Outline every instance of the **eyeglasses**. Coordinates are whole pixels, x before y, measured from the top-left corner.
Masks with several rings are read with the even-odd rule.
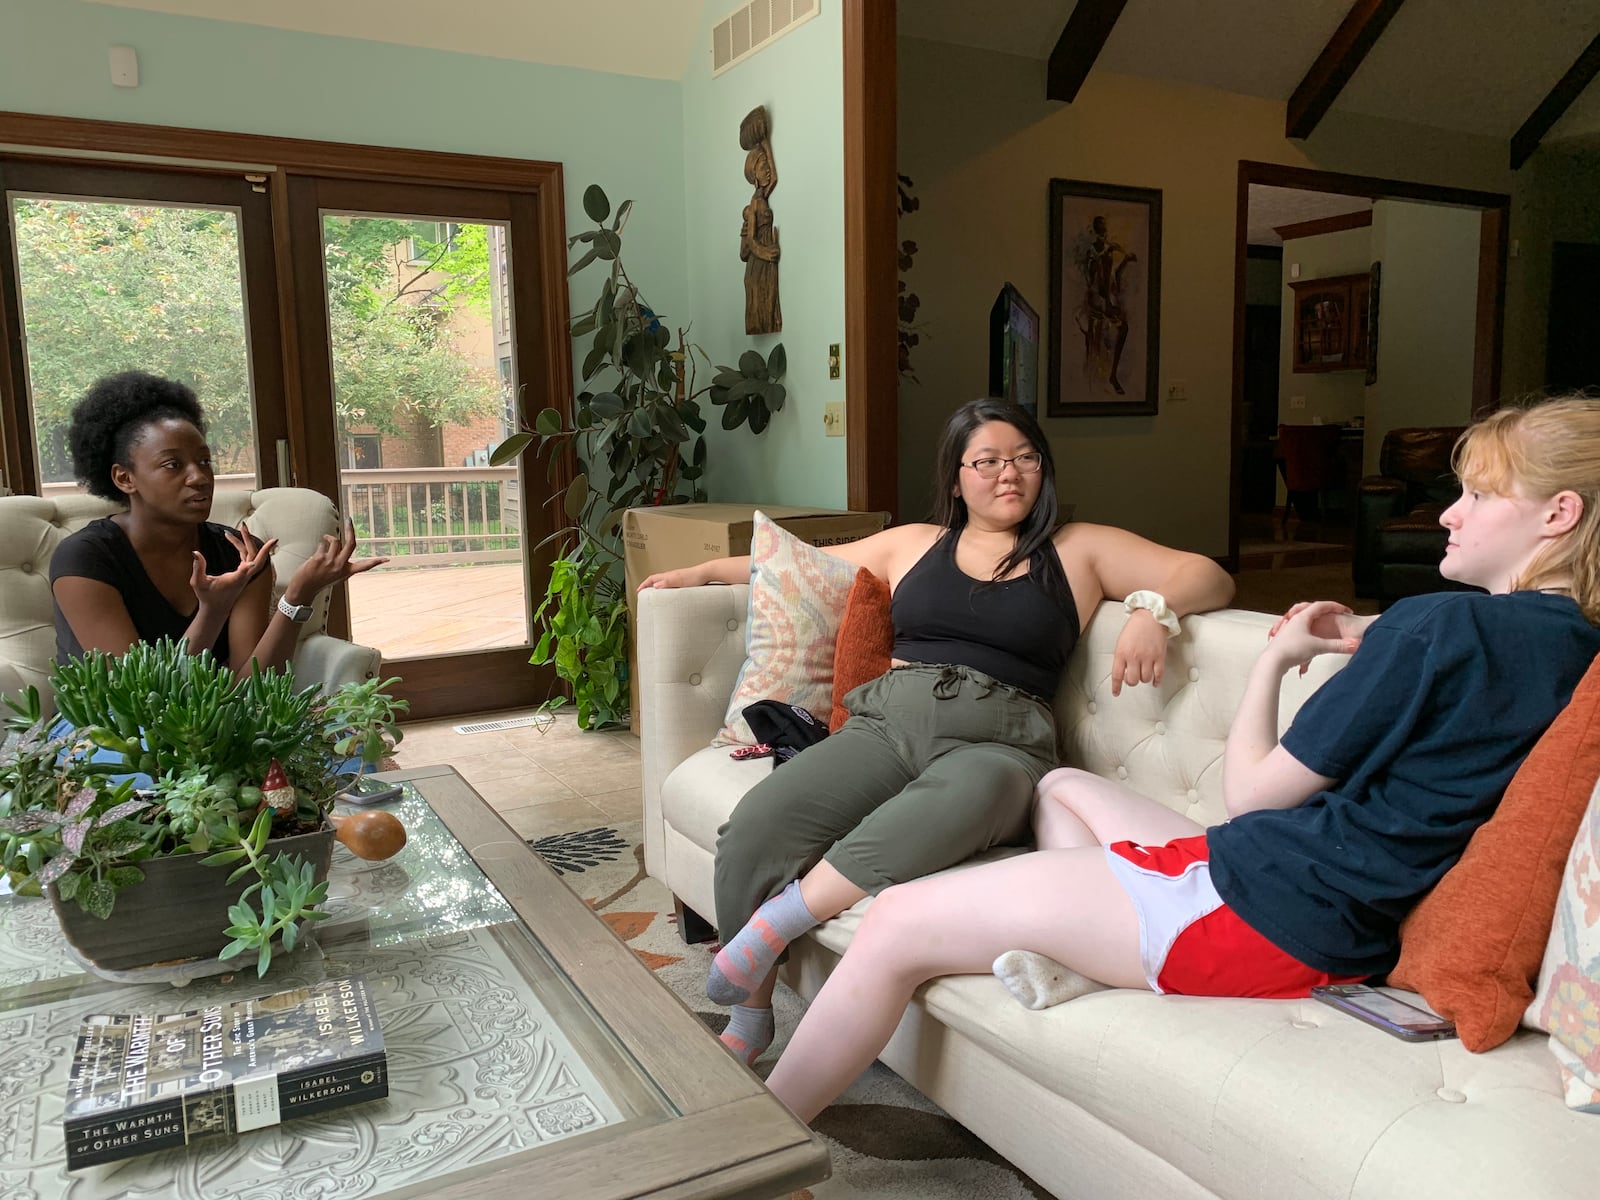
[[[994,457],[984,457],[960,464],[976,471],[980,477],[987,479],[997,478],[1008,464],[1014,464],[1020,474],[1031,474],[1039,472],[1042,466],[1042,454],[1036,451],[1031,451],[1020,455],[1008,458]]]

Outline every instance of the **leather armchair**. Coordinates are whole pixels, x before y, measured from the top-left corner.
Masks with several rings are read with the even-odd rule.
[[[1460,590],[1461,586],[1445,579],[1437,572],[1449,535],[1438,523],[1439,515],[1457,498],[1459,486],[1451,466],[1451,454],[1463,427],[1393,428],[1384,437],[1380,452],[1379,474],[1360,481],[1352,568],[1355,596],[1377,599],[1382,609],[1401,597],[1440,590]]]
[[[49,582],[49,562],[58,542],[90,521],[113,513],[117,506],[96,497],[75,493],[58,497],[0,496],[0,694],[14,694],[28,683],[38,687],[49,710],[52,700],[47,677],[55,651],[53,605]],[[217,491],[210,519],[231,526],[247,519],[257,537],[280,539],[274,557],[278,593],[325,534],[338,532],[338,515],[332,503],[318,492],[298,488],[275,488],[252,491]],[[332,690],[341,684],[375,677],[382,662],[378,651],[330,636],[325,631],[330,596],[326,592],[316,600],[314,615],[303,625],[291,664],[300,681]]]

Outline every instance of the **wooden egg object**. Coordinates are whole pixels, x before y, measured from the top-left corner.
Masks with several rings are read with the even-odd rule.
[[[395,815],[387,811],[368,810],[342,815],[333,815],[329,818],[335,826],[335,837],[354,854],[363,859],[376,861],[388,859],[400,851],[406,844],[407,834],[403,825]]]

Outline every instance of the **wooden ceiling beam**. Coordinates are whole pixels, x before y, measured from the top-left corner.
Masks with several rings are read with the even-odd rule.
[[[1047,70],[1047,99],[1072,103],[1102,49],[1125,6],[1127,0],[1078,0],[1048,59]]]
[[[1286,137],[1303,139],[1309,136],[1348,82],[1401,6],[1403,0],[1355,0],[1342,22],[1292,94],[1287,104]]]
[[[1520,168],[1535,151],[1545,135],[1600,72],[1600,35],[1596,35],[1577,60],[1514,135],[1510,147],[1510,165],[1513,170]]]

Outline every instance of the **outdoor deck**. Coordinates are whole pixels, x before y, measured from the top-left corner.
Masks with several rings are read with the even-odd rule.
[[[351,579],[352,640],[379,649],[387,661],[429,655],[526,644],[524,585],[519,561],[398,569],[390,565]]]

